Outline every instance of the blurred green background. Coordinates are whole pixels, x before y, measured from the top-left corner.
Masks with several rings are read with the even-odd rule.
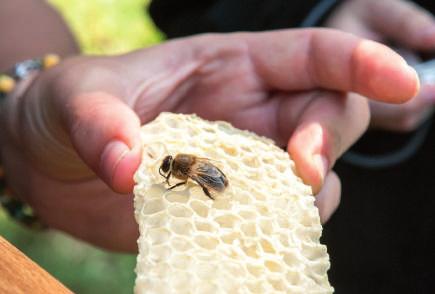
[[[135,278],[134,269],[136,260],[134,255],[108,253],[91,246],[58,232],[49,232],[43,233],[30,231],[16,224],[7,217],[0,208],[0,234],[7,239],[45,269],[76,293],[132,293]],[[121,53],[159,43],[162,39],[162,35],[158,32],[146,12],[149,0],[49,0],[61,13],[73,31],[81,46],[83,52],[91,54],[112,54]]]

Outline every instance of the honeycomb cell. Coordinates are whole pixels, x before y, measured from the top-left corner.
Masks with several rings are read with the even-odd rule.
[[[271,253],[272,254],[276,253],[276,251],[272,243],[265,239],[261,239],[260,242],[260,244],[263,250],[263,252],[267,253]]]
[[[208,214],[209,210],[209,207],[202,202],[200,201],[191,201],[190,204],[190,206],[197,215],[203,218],[206,218]]]
[[[145,215],[151,215],[165,209],[165,205],[162,199],[157,199],[153,200],[146,202],[142,210],[142,213]]]
[[[168,207],[169,216],[170,215],[175,217],[179,217],[190,218],[193,214],[192,210],[190,208],[183,205],[172,205]]]
[[[218,229],[212,223],[200,221],[196,221],[195,224],[195,228],[199,231],[207,232],[212,233],[216,231]]]
[[[273,272],[279,272],[283,271],[283,270],[282,266],[278,262],[271,260],[266,260],[264,263],[265,267],[270,271]]]
[[[240,228],[242,232],[245,236],[252,237],[258,236],[256,224],[254,223],[244,223],[242,224],[241,224]]]
[[[177,236],[173,236],[170,242],[172,248],[178,251],[182,251],[180,252],[187,251],[193,249],[193,245],[191,241],[183,237]]]
[[[240,217],[235,215],[230,214],[227,214],[216,217],[214,220],[217,224],[218,223],[221,228],[232,228],[242,221]]]
[[[221,238],[221,239],[224,243],[231,244],[236,240],[242,239],[241,238],[241,234],[238,232],[231,232],[227,234],[224,234]]]
[[[175,219],[171,219],[170,224],[170,228],[169,228],[173,233],[181,235],[185,235],[190,236],[192,232],[193,228],[192,221],[187,219],[181,218],[177,218]]]
[[[159,227],[161,228],[157,228],[149,229],[147,235],[151,245],[156,245],[164,243],[169,239],[171,233],[170,232],[168,229]]]
[[[194,237],[194,242],[199,246],[203,248],[208,250],[212,250],[216,248],[216,246],[221,242],[215,237],[201,235]]]
[[[188,254],[176,254],[171,257],[171,265],[175,268],[179,269],[184,270],[190,267],[193,261],[193,258]]]

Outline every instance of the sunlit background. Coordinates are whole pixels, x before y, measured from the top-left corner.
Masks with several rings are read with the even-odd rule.
[[[7,239],[72,290],[77,293],[132,293],[133,289],[135,274],[134,275],[135,256],[131,255],[108,253],[73,239],[61,233],[51,232],[45,233],[33,232],[23,228],[7,218],[0,208],[0,234]],[[146,8],[149,0],[88,0],[84,1],[70,0],[49,0],[59,10],[73,31],[81,46],[83,52],[90,54],[113,54],[127,52],[134,49],[150,46],[161,41],[162,36],[155,28],[146,12]]]

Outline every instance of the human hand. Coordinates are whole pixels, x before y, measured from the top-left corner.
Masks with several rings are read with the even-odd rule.
[[[362,37],[385,43],[391,43],[400,48],[407,48],[406,58],[419,63],[418,52],[427,52],[435,49],[435,19],[429,12],[410,1],[398,0],[350,0],[343,3],[330,17],[326,22],[326,26],[355,34]],[[396,131],[410,131],[414,130],[433,113],[435,102],[435,85],[423,84],[420,93],[409,102],[399,105],[391,105],[370,101],[371,119],[370,127]]]
[[[286,145],[298,168],[299,174],[318,196],[316,200],[323,222],[331,215],[339,202],[340,186],[337,176],[330,170],[335,161],[365,130],[369,117],[366,100],[355,94],[345,94],[350,91],[382,101],[394,103],[404,102],[414,95],[418,89],[416,74],[401,57],[382,45],[347,34],[324,29],[312,30],[307,29],[248,34],[206,35],[172,41],[158,46],[115,57],[82,57],[70,58],[54,68],[41,73],[32,83],[25,93],[6,100],[2,108],[3,130],[6,139],[2,143],[2,154],[10,185],[18,196],[25,199],[48,225],[100,246],[116,250],[136,250],[137,227],[133,218],[132,196],[121,196],[115,192],[130,193],[134,184],[132,177],[140,162],[139,132],[141,124],[151,120],[163,111],[190,113],[195,112],[203,118],[226,120],[238,127],[251,130],[274,139],[281,147]]]

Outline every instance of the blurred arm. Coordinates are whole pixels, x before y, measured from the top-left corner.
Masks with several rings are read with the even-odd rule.
[[[79,50],[72,34],[61,17],[46,1],[40,0],[0,0],[0,35],[2,38],[0,49],[0,72],[4,71],[14,65],[15,63],[23,60],[42,56],[48,53],[55,53],[64,56],[78,54]]]

